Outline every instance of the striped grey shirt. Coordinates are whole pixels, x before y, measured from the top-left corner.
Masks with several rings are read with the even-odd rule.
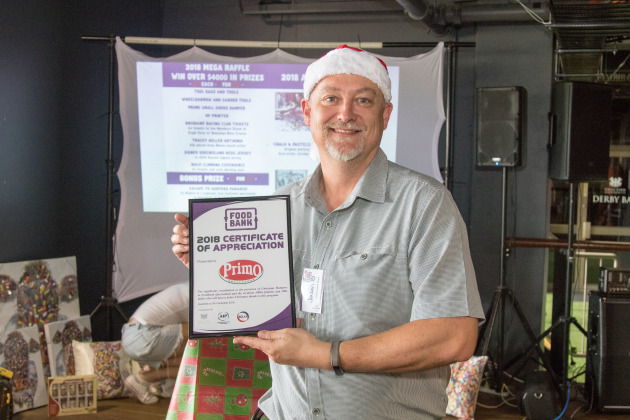
[[[322,175],[319,167],[311,176],[279,189],[276,194],[290,194],[296,302],[300,302],[301,273],[305,267],[325,270],[322,314],[311,314],[297,311],[297,317],[303,318],[302,326],[322,341],[349,340],[378,333],[414,320],[443,317],[472,316],[480,319],[484,317],[470,255],[465,225],[448,190],[436,180],[390,162],[381,149],[346,201],[336,211],[328,212],[318,187]],[[258,404],[270,419],[325,419],[340,420],[356,418],[383,419],[434,419],[444,417],[447,403],[446,389],[450,374],[449,366],[404,374],[346,374],[337,378],[332,371],[298,368],[272,363],[273,388],[261,398]]]

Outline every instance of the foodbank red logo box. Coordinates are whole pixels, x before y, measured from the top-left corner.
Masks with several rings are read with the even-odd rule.
[[[219,275],[226,282],[234,284],[244,284],[251,283],[259,279],[263,274],[263,266],[258,262],[251,260],[236,260],[228,262],[221,265],[219,269]]]

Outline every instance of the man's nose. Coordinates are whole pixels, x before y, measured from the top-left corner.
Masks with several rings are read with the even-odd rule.
[[[353,121],[355,117],[354,104],[352,101],[343,101],[339,106],[337,118],[343,122]]]

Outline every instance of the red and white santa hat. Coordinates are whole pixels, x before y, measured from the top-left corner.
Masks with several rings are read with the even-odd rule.
[[[366,51],[343,44],[336,49],[330,51],[322,57],[308,66],[305,74],[304,85],[304,98],[308,100],[313,89],[319,81],[328,76],[338,74],[355,74],[367,78],[378,86],[383,93],[386,103],[390,102],[392,98],[391,91],[391,81],[389,77],[386,64],[380,59],[374,55]]]

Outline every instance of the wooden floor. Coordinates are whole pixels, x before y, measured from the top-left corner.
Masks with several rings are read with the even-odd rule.
[[[75,415],[59,418],[71,420],[91,420],[95,419],[108,420],[148,420],[165,419],[170,400],[161,398],[158,403],[149,405],[144,405],[134,398],[120,398],[122,399],[103,400],[99,400],[97,404],[97,414]],[[48,408],[46,406],[15,414],[13,418],[18,420],[35,419],[43,419],[48,418]]]
[[[93,419],[110,420],[145,420],[164,419],[168,409],[169,399],[161,399],[157,404],[143,405],[138,400],[130,398],[98,401],[98,413],[91,415],[76,415],[65,417],[71,420],[89,420]],[[475,414],[475,420],[502,420],[517,419],[521,420],[525,418],[516,407],[512,407],[505,403],[502,404],[501,397],[480,393]],[[588,408],[584,401],[579,398],[572,401],[562,418],[567,419],[600,420],[623,420],[630,419],[630,414],[603,414],[594,412],[586,413]],[[33,419],[46,419],[48,415],[47,407],[41,407],[36,409],[22,412],[14,415],[14,419],[20,420]],[[444,419],[453,420],[452,416]]]

